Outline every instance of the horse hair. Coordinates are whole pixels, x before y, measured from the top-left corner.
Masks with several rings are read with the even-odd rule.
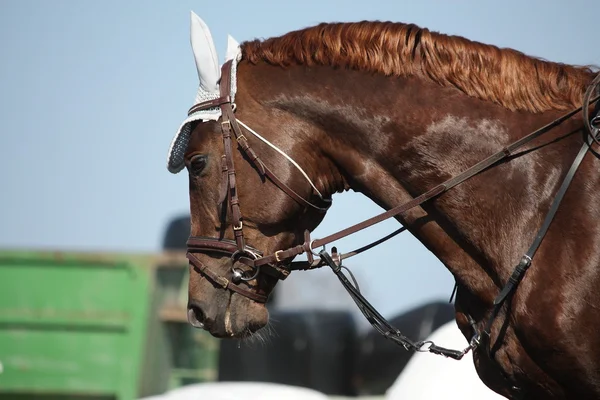
[[[243,59],[255,64],[261,61],[277,66],[304,65],[322,65],[384,74],[388,76],[414,76],[421,70],[423,75],[440,85],[455,87],[468,95],[499,104],[511,110],[522,110],[536,112],[571,109],[581,105],[583,93],[595,74],[592,66],[572,66],[531,57],[512,49],[504,49],[469,40],[463,37],[440,34],[412,24],[374,21],[363,21],[354,23],[325,23],[264,40],[255,40],[241,43]]]

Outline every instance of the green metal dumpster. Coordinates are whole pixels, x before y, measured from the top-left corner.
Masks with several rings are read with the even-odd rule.
[[[184,293],[187,264],[181,255],[166,261],[155,255],[143,255],[0,251],[0,399],[87,399],[108,399],[129,400],[158,393],[186,383],[214,379],[216,345],[201,332],[193,332],[185,322]]]

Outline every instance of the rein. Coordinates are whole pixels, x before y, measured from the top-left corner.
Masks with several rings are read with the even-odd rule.
[[[256,279],[261,272],[283,281],[293,270],[308,270],[328,265],[336,275],[371,325],[384,336],[407,349],[438,354],[458,360],[485,341],[489,346],[491,325],[507,300],[511,298],[533,259],[581,162],[594,142],[600,145],[598,129],[600,122],[600,114],[589,120],[589,106],[599,101],[600,95],[592,99],[592,93],[600,84],[600,73],[591,83],[584,96],[583,105],[573,110],[509,145],[459,174],[407,202],[361,222],[320,239],[311,239],[309,230],[305,231],[303,244],[264,255],[258,250],[246,245],[243,233],[243,222],[237,192],[231,140],[232,132],[242,152],[256,169],[263,180],[268,179],[298,203],[325,213],[331,204],[331,200],[319,196],[315,204],[299,195],[272,172],[251,148],[236,119],[230,95],[230,83],[232,60],[223,64],[219,98],[194,105],[187,114],[219,106],[222,113],[221,130],[224,146],[224,154],[222,158],[222,191],[220,202],[228,200],[235,240],[219,239],[208,237],[189,237],[187,244],[188,248],[187,257],[192,265],[214,283],[225,289],[231,290],[258,302],[267,302],[266,294],[251,291],[240,286]],[[348,253],[340,254],[334,246],[330,255],[324,248],[328,244],[407,211],[437,197],[470,178],[508,158],[515,155],[515,151],[582,111],[587,129],[586,139],[568,171],[532,244],[515,268],[509,279],[493,302],[494,307],[483,331],[479,332],[473,319],[469,317],[474,334],[468,347],[463,350],[452,350],[437,346],[429,341],[413,342],[390,324],[362,295],[350,271],[352,284],[343,272],[342,260],[346,259],[374,247],[404,231],[403,227],[372,243]],[[203,251],[220,253],[231,256],[231,278],[220,276],[209,270],[194,254]],[[234,266],[237,261],[251,268],[250,275]],[[295,257],[304,253],[308,261],[289,262]],[[314,249],[320,247],[321,251],[317,254]],[[315,190],[309,178],[304,174]],[[243,125],[254,134],[260,136]]]

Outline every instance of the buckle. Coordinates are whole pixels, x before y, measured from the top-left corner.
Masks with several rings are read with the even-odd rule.
[[[279,250],[275,252],[274,255],[277,262],[281,262],[282,260],[280,256],[281,253],[283,253],[283,250]]]
[[[243,229],[243,221],[240,221],[238,226],[234,225],[233,226],[233,230],[235,231],[239,231]]]
[[[224,127],[227,126],[227,129],[231,129],[231,124],[230,120],[224,120],[226,121],[222,121],[221,124],[222,128],[226,128]]]

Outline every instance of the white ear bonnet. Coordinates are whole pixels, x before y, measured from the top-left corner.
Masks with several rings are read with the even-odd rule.
[[[218,59],[212,36],[208,27],[201,18],[192,11],[191,16],[191,44],[199,79],[199,85],[194,104],[218,98],[220,94],[219,90],[220,70]],[[216,108],[197,111],[187,117],[183,122],[172,141],[168,154],[167,167],[171,173],[179,173],[184,167],[184,156],[189,140],[191,132],[191,122],[201,120],[201,121],[218,120],[222,114],[220,108]],[[241,50],[239,44],[229,35],[225,62],[233,59],[231,78],[231,98],[233,103],[235,98],[236,88],[236,76],[237,64],[241,58]]]

